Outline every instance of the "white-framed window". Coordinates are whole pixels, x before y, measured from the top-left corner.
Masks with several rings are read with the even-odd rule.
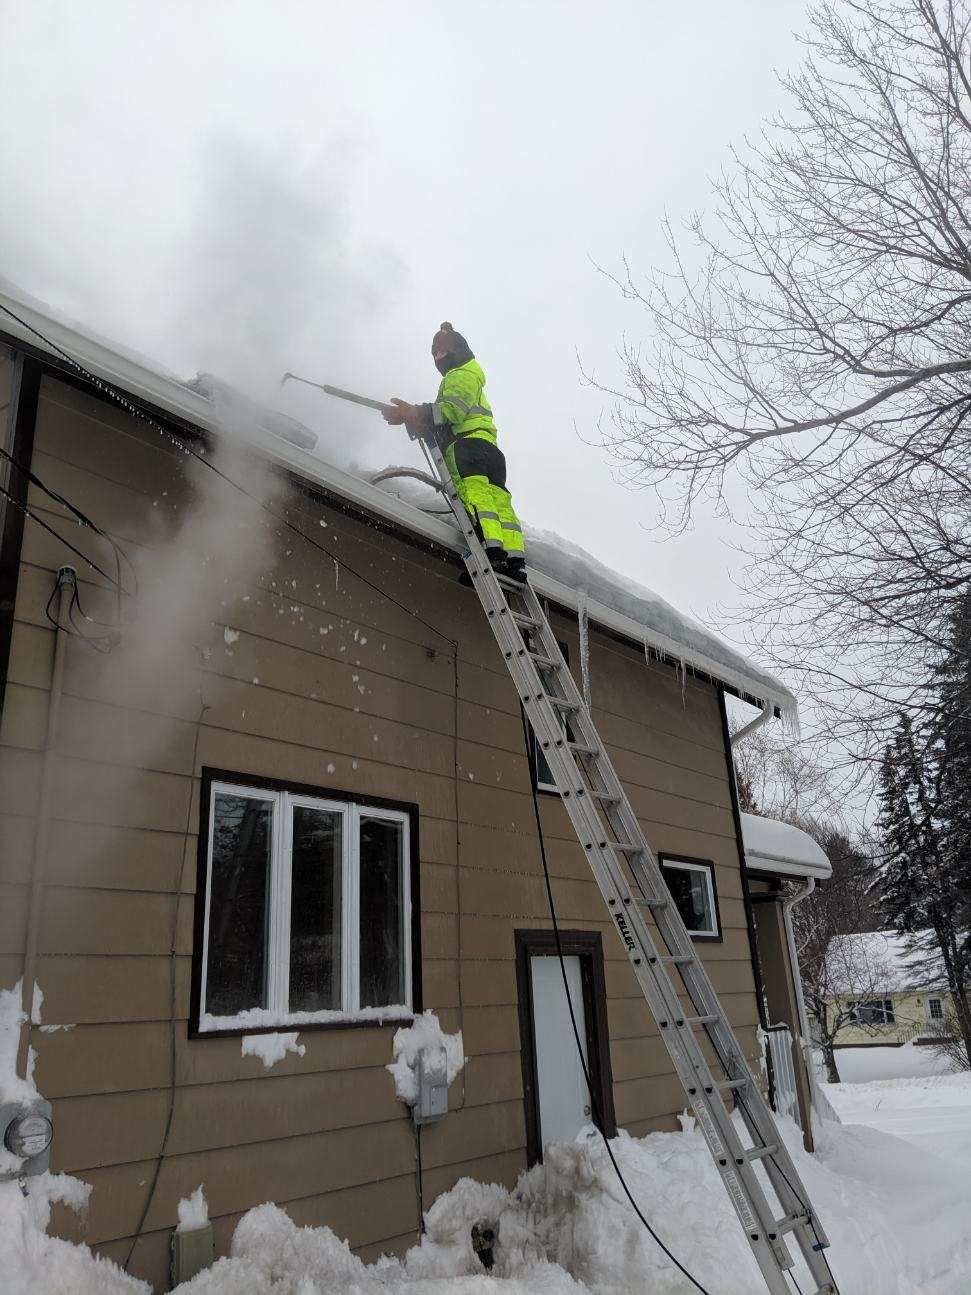
[[[698,939],[721,939],[714,866],[712,861],[662,854],[658,858],[663,876],[689,934]]]
[[[200,842],[201,924],[197,913],[198,1032],[347,1021],[409,1017],[412,1009],[412,900],[411,815],[408,811],[281,787],[227,779],[204,779],[206,834]]]
[[[929,997],[927,1000],[927,1017],[929,1022],[936,1022],[943,1021],[944,1017],[944,1007],[942,998],[938,997]]]
[[[866,1026],[882,1026],[895,1024],[895,1013],[892,999],[854,1000],[848,1004],[850,1015],[850,1022]]]

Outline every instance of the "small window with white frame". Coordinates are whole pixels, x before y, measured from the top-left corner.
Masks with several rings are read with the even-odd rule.
[[[411,1018],[413,1006],[412,921],[413,809],[347,798],[325,791],[204,772],[193,990],[194,1033],[228,1032],[297,1024],[303,1026]]]
[[[659,863],[663,876],[688,932],[695,940],[721,940],[721,934],[713,861],[673,855],[660,854]]]
[[[943,999],[939,997],[929,997],[927,1000],[927,1016],[930,1023],[943,1021],[944,1017]]]

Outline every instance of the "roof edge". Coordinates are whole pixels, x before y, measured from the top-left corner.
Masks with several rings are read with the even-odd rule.
[[[0,335],[48,355],[55,367],[70,370],[73,362],[126,394],[182,422],[216,434],[225,433],[212,403],[170,375],[156,371],[133,354],[123,354],[39,309],[41,305],[10,296],[0,288]],[[589,597],[532,567],[530,579],[537,592],[576,612],[584,600],[589,618],[601,627],[674,660],[722,684],[747,701],[795,721],[797,706],[790,692],[766,687],[765,682],[728,667]],[[458,528],[270,433],[248,436],[249,441],[276,463],[328,493],[338,495],[353,505],[410,534],[416,534],[461,555],[463,545]]]

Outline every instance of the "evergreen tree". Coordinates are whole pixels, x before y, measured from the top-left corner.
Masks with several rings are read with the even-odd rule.
[[[965,879],[960,869],[952,868],[952,853],[946,843],[943,785],[948,775],[948,751],[941,723],[927,733],[916,733],[909,715],[901,714],[893,737],[885,750],[880,773],[881,812],[879,826],[883,841],[882,904],[888,919],[899,933],[911,936],[911,948],[928,955],[925,966],[942,961],[948,986],[953,996],[957,1024],[964,1042],[967,1058],[971,1059],[971,1019],[967,991],[967,929],[962,924],[962,907]]]
[[[943,764],[941,782],[942,845],[946,855],[948,869],[955,879],[955,891],[960,907],[959,920],[965,931],[964,951],[966,971],[968,955],[968,929],[971,925],[971,586],[951,612],[949,650],[940,668],[940,727]]]
[[[940,768],[940,806],[942,862],[953,906],[947,937],[941,948],[955,1000],[955,1006],[971,1059],[971,1002],[968,997],[971,986],[971,589],[970,585],[950,613],[948,650],[939,669],[940,716],[938,720]]]

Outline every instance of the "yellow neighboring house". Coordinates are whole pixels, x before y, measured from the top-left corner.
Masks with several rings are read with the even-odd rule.
[[[833,993],[827,999],[827,1032],[835,1026],[834,1047],[888,1046],[939,1041],[944,1030],[944,1022],[954,1019],[953,999],[939,958],[925,953],[915,953],[908,947],[910,939],[892,931],[859,933],[835,937],[829,947],[827,962]]]

